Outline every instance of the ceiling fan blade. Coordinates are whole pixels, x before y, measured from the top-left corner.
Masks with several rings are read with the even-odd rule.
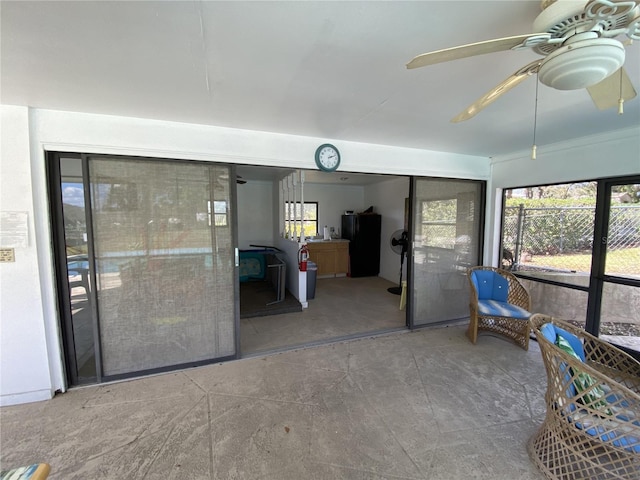
[[[452,123],[456,123],[470,119],[501,96],[518,85],[530,76],[538,72],[542,59],[530,63],[516,72],[490,91],[484,95],[462,112],[451,120]]]
[[[637,94],[624,68],[619,69],[619,70],[595,85],[586,88],[591,96],[594,103],[598,109],[603,110],[618,106],[620,97],[625,101],[635,98]]]
[[[552,35],[548,33],[534,33],[532,34],[522,35],[489,40],[435,51],[419,55],[412,59],[406,66],[408,69],[412,69],[468,57],[518,48],[529,48],[549,41]]]

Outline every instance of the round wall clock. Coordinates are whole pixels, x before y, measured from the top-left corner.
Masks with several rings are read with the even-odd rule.
[[[320,170],[327,172],[331,172],[335,171],[338,167],[340,163],[340,154],[337,148],[330,144],[323,144],[318,147],[315,153],[315,158],[316,164]]]

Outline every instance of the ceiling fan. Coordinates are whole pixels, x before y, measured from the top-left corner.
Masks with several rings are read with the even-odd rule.
[[[529,77],[535,74],[543,84],[559,90],[572,90],[586,88],[599,109],[606,109],[617,105],[621,114],[623,102],[636,97],[636,92],[623,66],[625,58],[625,44],[614,38],[624,34],[631,40],[640,40],[640,0],[580,0],[541,0],[542,11],[533,23],[533,33],[484,41],[421,54],[412,59],[407,65],[407,69],[412,69],[473,56],[508,50],[530,49],[545,57],[534,61],[518,70],[451,120],[455,123],[470,119],[494,101]]]

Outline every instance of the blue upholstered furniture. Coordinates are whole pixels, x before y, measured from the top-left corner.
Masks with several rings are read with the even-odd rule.
[[[239,277],[241,283],[264,280],[268,282],[275,293],[275,299],[266,305],[269,305],[281,302],[285,300],[286,291],[285,287],[286,279],[286,262],[278,256],[280,252],[276,247],[251,250],[240,250],[239,255]]]
[[[470,284],[470,321],[467,334],[472,343],[476,343],[479,331],[486,331],[502,335],[527,350],[529,342],[529,322],[531,303],[529,293],[513,274],[505,270],[484,266],[479,266],[468,269],[468,276]]]
[[[38,464],[34,464],[9,470],[4,470],[0,472],[0,480],[45,480],[50,472],[50,468],[49,464],[43,463]]]
[[[528,449],[531,459],[548,479],[640,479],[640,363],[624,352],[571,324],[542,314],[535,314],[530,318],[531,328],[537,339],[547,373],[546,410],[545,420],[529,442]]]
[[[261,250],[260,251],[246,250],[240,250],[239,255],[239,270],[240,282],[244,282],[252,280],[262,280],[265,278],[266,268],[265,252]]]

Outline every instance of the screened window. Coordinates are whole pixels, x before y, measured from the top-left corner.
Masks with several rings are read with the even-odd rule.
[[[553,277],[565,283],[587,286],[592,262],[592,253],[596,200],[596,182],[577,183],[531,187],[505,191],[505,202],[502,235],[502,264],[504,268],[520,271],[527,271],[531,275],[546,278]]]
[[[571,322],[618,345],[636,352],[640,351],[640,320],[629,314],[640,301],[640,185],[636,176],[616,179],[537,186],[505,190],[501,237],[502,267],[516,272],[523,277],[532,298],[532,311],[545,313]]]

